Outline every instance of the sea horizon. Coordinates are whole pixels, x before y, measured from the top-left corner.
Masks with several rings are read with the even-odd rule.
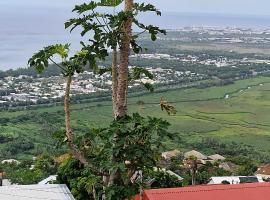
[[[0,18],[5,20],[0,25],[0,70],[4,71],[10,69],[23,68],[27,67],[27,61],[33,54],[35,52],[45,46],[57,43],[70,43],[73,51],[79,50],[80,46],[79,42],[81,39],[79,32],[70,33],[69,30],[64,30],[64,22],[73,16],[71,13],[67,14],[67,10],[56,12],[54,8],[53,10],[29,13],[25,13],[22,15],[7,17],[7,13],[0,13]],[[185,27],[232,27],[258,29],[270,29],[270,16],[246,15],[211,14],[205,13],[185,13],[163,12],[162,17],[150,16],[146,15],[141,17],[146,24],[153,24],[165,29],[176,30]]]

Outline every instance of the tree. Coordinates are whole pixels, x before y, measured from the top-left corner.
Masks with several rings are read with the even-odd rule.
[[[243,165],[239,167],[239,169],[237,171],[238,174],[242,176],[253,176],[255,172],[256,172],[258,168],[256,164],[255,165],[254,161],[250,161],[250,162]]]
[[[5,173],[6,178],[10,180],[13,184],[35,184],[52,174],[56,174],[56,165],[54,162],[53,158],[47,155],[41,155],[35,161],[31,160],[25,160],[17,164],[18,163],[10,163],[0,164],[0,169],[2,169]]]
[[[123,117],[127,114],[127,103],[128,85],[130,81],[140,78],[143,74],[151,79],[153,78],[153,75],[143,68],[137,67],[129,70],[129,65],[130,45],[134,53],[138,53],[144,50],[136,41],[141,33],[147,32],[151,35],[151,39],[155,41],[158,33],[166,34],[166,31],[152,25],[145,25],[136,18],[141,12],[154,12],[158,15],[162,15],[153,5],[142,3],[143,4],[136,3],[132,0],[102,0],[98,3],[92,1],[89,3],[76,6],[73,11],[80,15],[80,17],[71,19],[65,24],[67,28],[71,28],[71,31],[78,26],[82,27],[81,35],[83,36],[87,33],[91,32],[94,36],[89,41],[88,49],[94,49],[100,46],[105,46],[112,49],[112,66],[106,69],[100,69],[101,74],[108,71],[112,73],[112,98],[114,115],[115,119]],[[114,7],[118,6],[123,2],[124,4],[124,10],[117,13],[112,14],[96,12],[97,7]],[[132,27],[134,24],[143,31],[139,33],[132,33]],[[152,90],[151,84],[142,83],[147,89]],[[97,63],[94,57],[93,59],[93,63]],[[119,54],[119,66],[118,63],[118,52]],[[81,43],[85,45],[82,41]]]
[[[55,64],[62,72],[66,79],[66,85],[64,102],[65,116],[65,135],[58,131],[58,137],[62,143],[66,142],[71,150],[75,158],[83,165],[83,169],[87,171],[87,178],[92,178],[89,184],[88,192],[95,198],[99,195],[97,190],[102,184],[102,193],[105,193],[107,199],[126,198],[136,194],[141,183],[136,182],[133,177],[138,171],[154,167],[158,158],[162,144],[163,138],[169,135],[166,130],[169,124],[161,119],[149,118],[145,119],[136,113],[131,116],[127,116],[127,105],[128,83],[134,80],[140,79],[142,75],[153,78],[153,75],[143,68],[137,67],[129,70],[129,65],[130,45],[135,53],[141,52],[144,49],[138,45],[136,40],[141,33],[148,31],[153,41],[156,40],[158,33],[165,33],[165,31],[151,25],[147,26],[139,22],[136,18],[140,12],[145,12],[150,11],[160,15],[160,12],[151,4],[143,4],[134,3],[133,0],[102,0],[98,4],[93,1],[76,6],[73,11],[79,14],[79,18],[71,19],[65,24],[66,28],[70,27],[72,30],[78,26],[82,27],[81,35],[92,32],[93,36],[87,43],[81,42],[82,50],[72,57],[68,57],[69,45],[55,45],[47,47],[35,54],[29,61],[29,65],[36,68],[40,72],[48,67],[49,61]],[[115,120],[107,129],[93,129],[92,133],[86,134],[82,137],[75,137],[71,127],[70,102],[70,90],[73,74],[82,72],[87,64],[96,72],[103,73],[112,72],[112,97],[114,116]],[[100,13],[95,11],[95,8],[107,6],[117,6],[123,1],[126,9],[116,14]],[[108,48],[111,48],[113,53],[112,67],[107,68],[98,68],[98,60],[104,59],[108,54]],[[142,32],[134,35],[132,33],[132,27],[133,23],[143,30]],[[52,58],[56,55],[60,56],[63,61],[58,65]],[[151,84],[144,84],[147,89],[152,90]],[[118,63],[118,49],[119,51],[119,66]]]
[[[62,73],[66,78],[66,85],[64,101],[65,120],[65,124],[66,130],[65,128],[66,140],[68,145],[73,154],[80,162],[84,164],[88,164],[87,160],[78,148],[74,143],[74,134],[71,127],[70,104],[70,89],[72,81],[72,78],[75,73],[81,73],[88,62],[91,62],[91,56],[88,56],[94,52],[90,52],[86,49],[83,49],[72,57],[68,57],[69,47],[68,43],[64,45],[58,44],[46,47],[33,55],[28,62],[30,66],[36,68],[39,73],[43,72],[49,65],[49,60],[57,66],[57,67],[61,69]],[[54,56],[59,56],[62,60],[60,64],[57,64],[53,59]],[[99,49],[94,53],[99,53],[103,49]],[[103,53],[106,54],[106,52]]]
[[[87,33],[92,31],[94,35],[90,42],[89,48],[94,49],[100,46],[106,46],[112,49],[112,66],[108,69],[112,74],[112,101],[114,116],[117,120],[123,118],[127,115],[127,104],[128,86],[129,82],[135,79],[140,79],[141,75],[143,74],[152,79],[154,76],[144,69],[136,67],[131,72],[129,69],[129,63],[130,47],[131,45],[134,53],[138,53],[144,49],[138,45],[136,40],[141,33],[133,35],[132,32],[132,25],[135,24],[142,30],[142,33],[148,31],[151,35],[153,42],[156,38],[158,33],[167,33],[163,30],[151,25],[147,26],[139,22],[136,18],[140,12],[145,12],[149,11],[154,12],[158,15],[162,15],[152,4],[140,4],[136,3],[132,0],[104,0],[96,4],[93,0],[89,4],[84,3],[75,7],[74,11],[83,16],[82,17],[69,20],[66,24],[66,28],[71,27],[71,31],[78,26],[82,27],[81,35],[83,36]],[[124,10],[116,14],[100,13],[96,12],[95,9],[100,6],[113,7],[120,5],[124,1]],[[109,184],[116,182],[120,183],[120,175],[117,171],[115,174],[111,174]],[[116,131],[113,143],[114,147],[119,141],[118,131]],[[118,160],[116,155],[112,155],[112,161]],[[117,49],[119,46],[119,67],[118,64]],[[147,88],[151,90],[151,86],[148,84],[144,84]],[[93,62],[96,63],[95,58],[93,58]],[[90,14],[86,13],[90,11]]]

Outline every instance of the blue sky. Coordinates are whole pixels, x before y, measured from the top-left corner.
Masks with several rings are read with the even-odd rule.
[[[140,2],[150,2],[154,4],[163,11],[172,12],[210,13],[232,14],[249,15],[270,15],[270,0],[147,0],[145,1],[141,0],[137,0]],[[71,9],[76,3],[81,2],[85,2],[82,0],[0,0],[0,6],[13,6],[28,7],[28,9],[32,9],[33,7],[46,8],[50,7]]]

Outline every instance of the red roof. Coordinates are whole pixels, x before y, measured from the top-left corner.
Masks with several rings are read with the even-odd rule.
[[[144,196],[143,200],[218,200],[270,200],[270,183],[251,183],[249,184],[225,185],[208,185],[204,186],[186,187],[181,188],[159,189],[147,190],[144,192]],[[139,200],[138,196],[135,200]]]

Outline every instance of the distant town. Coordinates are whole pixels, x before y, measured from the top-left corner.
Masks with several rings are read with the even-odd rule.
[[[179,29],[175,30],[171,30],[171,32],[185,33],[190,35],[192,33],[194,37],[190,37],[184,34],[183,35],[182,37],[169,38],[168,40],[180,41],[185,42],[207,42],[232,43],[241,43],[254,44],[258,43],[265,44],[270,44],[270,29],[253,29],[249,28],[227,27],[209,27],[205,26],[207,27],[186,27]],[[158,39],[166,40],[166,36],[163,36]],[[196,37],[196,35],[198,36],[200,37]]]
[[[22,103],[37,104],[46,101],[50,100],[61,101],[64,95],[65,82],[65,78],[63,76],[59,76],[36,78],[31,76],[21,75],[15,78],[10,76],[3,78],[0,82],[1,88],[0,105],[4,106],[11,103],[22,102]],[[71,87],[72,96],[83,94],[89,94],[93,93],[110,91],[112,82],[111,81],[111,75],[107,73],[102,75],[97,75],[92,72],[86,71],[81,74],[76,74],[73,83]],[[135,87],[140,86],[141,83],[160,84],[167,84],[172,83],[176,80],[187,79],[191,80],[196,78],[196,80],[203,79],[205,75],[193,73],[189,71],[182,72],[169,69],[155,68],[157,69],[150,68],[146,68],[156,77],[152,80],[142,76],[140,80],[136,80],[128,87],[132,88]]]
[[[148,51],[140,54],[131,54],[130,61],[132,66],[141,66],[150,71],[153,75],[155,79],[151,80],[142,75],[140,80],[133,81],[130,85],[131,91],[142,86],[139,85],[147,83],[152,84],[157,87],[161,85],[186,85],[191,82],[199,82],[203,80],[212,80],[221,79],[230,82],[233,80],[269,73],[270,60],[267,54],[267,49],[270,48],[270,29],[266,30],[260,30],[233,28],[199,27],[188,27],[177,30],[169,30],[166,36],[159,36],[157,41],[159,48],[150,45]],[[64,95],[65,79],[61,74],[57,73],[50,74],[49,76],[42,76],[35,73],[20,73],[15,76],[12,70],[6,73],[0,71],[0,107],[7,109],[11,107],[22,106],[28,106],[42,104],[49,104],[62,101]],[[76,74],[75,79],[73,80],[71,94],[73,98],[82,95],[84,99],[90,98],[89,95],[107,93],[109,94],[111,89],[111,75],[107,73],[101,75],[93,73],[92,71],[86,71],[81,74]],[[140,39],[142,43],[149,44],[149,39],[143,34]],[[249,53],[249,51],[253,51],[258,53]]]

